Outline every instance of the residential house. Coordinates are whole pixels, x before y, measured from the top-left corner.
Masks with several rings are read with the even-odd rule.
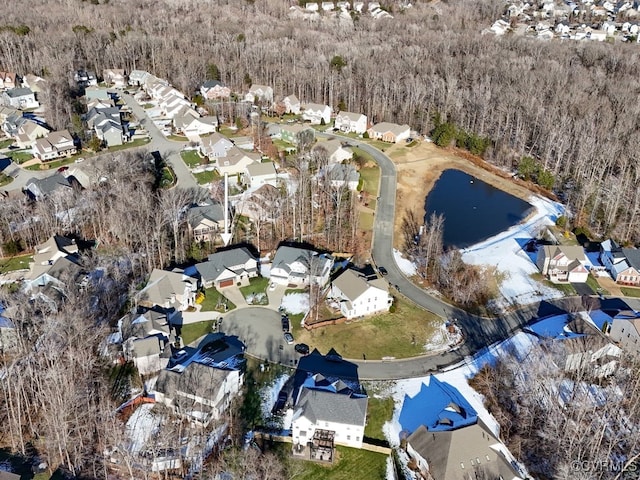
[[[108,85],[118,89],[123,89],[127,86],[127,82],[124,69],[104,69],[102,75],[105,83]]]
[[[334,123],[334,127],[345,133],[349,133],[364,134],[367,129],[367,118],[364,114],[342,111],[337,114]]]
[[[74,139],[66,128],[65,130],[57,131],[48,133],[45,137],[37,139],[34,143],[32,149],[34,156],[42,161],[47,161],[61,157],[73,155],[77,151],[75,146]]]
[[[23,149],[32,148],[36,140],[39,138],[45,137],[49,132],[49,130],[40,124],[30,119],[21,116],[14,136],[17,146]]]
[[[198,287],[198,280],[181,272],[172,272],[159,269],[154,269],[151,273],[147,284],[136,296],[138,303],[143,306],[148,307],[159,306],[166,309],[172,308],[178,311],[183,311],[195,305],[195,298]]]
[[[319,142],[313,146],[312,151],[317,152],[322,149],[325,149],[330,164],[342,163],[349,160],[353,157],[353,152],[349,149],[343,147],[341,140],[337,139],[332,139],[320,142]]]
[[[262,102],[266,104],[269,104],[273,103],[273,91],[272,87],[268,86],[260,85],[252,85],[249,90],[249,91],[245,96],[245,101],[252,102],[250,103]]]
[[[132,86],[137,86],[139,87],[145,85],[146,81],[152,75],[149,72],[141,70],[132,70],[129,75],[128,84]]]
[[[54,174],[41,179],[35,178],[31,178],[25,183],[24,192],[32,200],[40,201],[51,196],[60,195],[71,194],[72,190],[72,186],[68,179],[59,173]]]
[[[228,153],[234,146],[233,142],[226,137],[218,133],[214,133],[211,135],[200,140],[199,150],[202,156],[207,157],[212,161],[217,158],[222,157],[226,157]]]
[[[74,74],[74,80],[79,87],[97,86],[98,82],[95,74],[92,70],[78,69]]]
[[[640,353],[640,316],[636,313],[634,318],[614,318],[611,324],[609,335],[612,341],[616,342],[621,348],[627,352],[634,354]]]
[[[245,168],[244,177],[244,183],[253,189],[256,189],[263,185],[267,184],[276,187],[278,186],[278,175],[274,163],[269,161],[270,162],[256,163],[252,163]]]
[[[323,11],[333,11],[335,7],[335,6],[334,2],[328,2],[324,1],[326,2],[321,2],[321,7]]]
[[[400,125],[388,122],[383,122],[378,124],[377,124],[367,130],[368,134],[371,139],[374,139],[392,143],[397,143],[410,137],[410,127],[407,125]]]
[[[159,100],[159,104],[163,113],[167,118],[172,119],[178,116],[183,116],[190,114],[195,117],[200,116],[193,108],[190,102],[186,99],[176,95],[172,94]]]
[[[199,140],[200,136],[210,134],[216,132],[218,125],[217,118],[213,116],[201,117],[195,117],[190,113],[183,115],[174,117],[173,122],[175,130],[184,135],[189,139],[195,141]]]
[[[20,110],[31,109],[39,107],[39,103],[36,101],[34,92],[30,89],[25,87],[20,87],[7,90],[2,93],[3,104]]]
[[[339,304],[342,315],[348,319],[356,318],[371,315],[376,313],[388,311],[394,300],[389,293],[389,287],[387,281],[376,276],[368,277],[352,269],[347,269],[332,282],[329,297],[331,299]]]
[[[4,124],[4,123],[9,117],[17,118],[22,116],[22,113],[12,107],[8,107],[3,105],[0,105],[0,123]],[[4,131],[4,126],[3,129]]]
[[[151,335],[143,338],[131,338],[125,343],[126,347],[126,358],[134,363],[140,375],[149,375],[157,372],[167,367],[170,355],[170,348],[162,335]]]
[[[0,89],[5,90],[16,88],[19,84],[19,80],[15,72],[8,72],[0,71]]]
[[[196,264],[196,268],[201,277],[203,285],[207,288],[214,287],[218,289],[240,284],[245,285],[249,285],[249,279],[258,276],[258,264],[257,260],[251,252],[245,247],[234,247],[208,255],[207,261]]]
[[[354,166],[350,164],[343,164],[340,163],[336,164],[330,165],[325,169],[327,170],[326,174],[329,184],[334,188],[339,189],[345,187],[352,191],[356,191],[359,185],[360,175]]]
[[[92,109],[98,110],[107,109],[116,107],[115,103],[112,98],[106,99],[102,99],[96,98],[87,101],[87,112],[91,112]]]
[[[200,92],[203,98],[207,100],[214,100],[228,98],[230,97],[231,92],[230,88],[223,85],[220,81],[214,80],[209,80],[204,82],[200,89]]]
[[[244,150],[253,151],[255,147],[255,143],[252,136],[233,136],[233,142],[235,146]]]
[[[261,155],[244,151],[235,146],[228,151],[226,157],[217,157],[215,167],[220,175],[239,175],[243,173],[248,166],[254,163],[261,163]]]
[[[555,283],[562,283],[566,282],[577,283],[583,283],[587,281],[588,271],[585,266],[586,260],[583,248],[579,246],[545,245],[538,250],[536,263],[542,274]]]
[[[308,285],[312,282],[317,284],[323,286],[328,282],[333,262],[332,257],[303,247],[296,247],[283,245],[278,248],[274,257],[271,268],[270,275],[271,280],[275,283],[283,285],[288,285],[290,284],[300,286]]]
[[[27,74],[23,79],[23,86],[28,88],[32,90],[34,94],[38,94],[43,92],[47,89],[47,84],[46,80],[39,76],[32,74]]]
[[[368,397],[361,393],[354,392],[346,383],[339,379],[328,379],[320,374],[310,375],[300,389],[294,407],[292,426],[293,452],[309,449],[309,459],[331,461],[334,445],[342,445],[354,448],[362,448],[368,401]]]
[[[88,127],[94,130],[96,135],[106,146],[110,147],[123,144],[125,139],[121,117],[119,108],[114,107],[102,108],[94,107],[85,115]]]
[[[285,113],[299,115],[301,110],[301,104],[298,98],[294,95],[290,95],[285,97],[283,101],[285,108]]]
[[[614,240],[610,239],[601,243],[600,252],[600,260],[610,273],[613,279],[619,284],[636,286],[640,285],[640,250],[629,248],[621,248]]]
[[[280,137],[282,140],[295,146],[306,145],[311,145],[315,139],[315,130],[309,126],[293,124],[280,125]]]
[[[241,370],[244,347],[235,337],[226,337],[222,334],[209,334],[200,344],[197,352],[182,362],[171,359],[168,368],[160,372],[154,391],[156,402],[161,403],[173,409],[175,413],[201,425],[208,425],[211,421],[220,419],[229,408],[234,397],[240,393],[244,378]]]
[[[312,103],[310,103],[305,106],[302,116],[303,119],[310,122],[311,124],[324,125],[329,125],[331,118],[332,111],[331,106]]]
[[[224,228],[224,208],[219,204],[205,204],[193,206],[188,210],[187,219],[190,231],[193,236],[195,242],[214,242],[215,238]]]
[[[76,275],[80,273],[80,265],[79,250],[75,240],[70,238],[58,235],[54,235],[48,239],[45,243],[38,245],[35,248],[33,259],[30,265],[29,273],[25,275],[25,281],[28,287],[43,287],[51,283],[58,284],[64,275],[69,274]]]
[[[431,431],[426,426],[422,425],[407,438],[407,453],[415,461],[418,468],[425,478],[431,478],[435,480],[461,480],[487,478],[517,480],[525,478],[524,474],[519,470],[512,456],[506,447],[481,420],[477,423],[457,429],[444,431]]]
[[[85,98],[88,102],[95,99],[107,101],[111,99],[111,96],[106,88],[95,86],[85,88]]]

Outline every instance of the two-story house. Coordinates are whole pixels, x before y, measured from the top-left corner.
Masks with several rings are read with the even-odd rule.
[[[172,272],[159,269],[154,269],[151,273],[146,286],[136,295],[138,304],[149,308],[155,306],[159,306],[166,309],[172,308],[179,311],[184,311],[195,304],[195,297],[198,287],[198,280],[181,272]]]
[[[364,134],[367,129],[367,118],[364,114],[342,111],[337,114],[334,123],[334,127],[345,133],[349,133]]]
[[[37,139],[34,143],[32,149],[34,156],[42,161],[47,161],[61,157],[73,155],[77,151],[75,146],[74,139],[66,128],[65,130],[57,131],[48,133],[45,137]]]
[[[204,82],[200,89],[201,94],[204,99],[211,100],[221,99],[230,97],[231,92],[230,88],[223,85],[220,81],[216,80],[209,80]]]
[[[348,319],[366,316],[381,312],[387,312],[393,301],[393,299],[389,293],[389,287],[387,281],[376,276],[368,277],[363,274],[352,269],[347,269],[332,282],[329,297],[333,300],[338,302],[340,306],[340,310],[343,316]]]
[[[259,85],[255,84],[250,87],[249,92],[245,96],[245,101],[253,103],[258,102],[262,102],[266,104],[270,104],[273,103],[273,90],[271,86]]]
[[[329,125],[331,118],[332,111],[331,106],[312,103],[310,103],[305,106],[302,116],[303,119],[310,122],[311,124],[324,125]]]
[[[336,139],[332,139],[316,143],[311,150],[318,153],[323,150],[327,153],[329,164],[335,164],[347,161],[353,158],[353,150],[343,147],[340,139]]]
[[[106,84],[115,88],[120,89],[124,89],[127,85],[127,81],[124,69],[103,69],[103,78]]]
[[[331,256],[324,254],[305,248],[289,246],[284,245],[278,248],[273,260],[270,273],[271,280],[275,283],[283,285],[293,284],[301,286],[308,285],[312,282],[322,286],[328,282],[330,272],[333,265],[333,260]]]
[[[311,145],[315,139],[315,130],[309,126],[293,124],[280,125],[280,131],[279,131],[281,140],[295,146],[306,145]]]
[[[538,250],[536,263],[542,274],[547,277],[550,281],[557,283],[569,282],[574,283],[582,283],[587,281],[588,271],[585,266],[586,260],[583,248],[579,246],[546,245]]]
[[[196,242],[214,242],[215,238],[224,228],[224,209],[222,205],[215,203],[199,205],[190,207],[187,214],[187,220],[190,232]]]
[[[39,102],[36,101],[34,93],[30,88],[20,87],[18,88],[13,88],[5,91],[2,95],[3,101],[6,106],[10,106],[14,108],[22,110],[35,108],[39,107]]]
[[[609,239],[601,243],[600,250],[600,259],[602,263],[609,272],[616,283],[635,286],[640,285],[640,250],[632,248],[622,248],[613,239]]]
[[[252,163],[245,168],[244,179],[244,183],[252,189],[256,189],[263,185],[271,185],[277,188],[278,184],[278,175],[273,162],[261,162],[259,163]]]
[[[298,98],[294,95],[289,95],[284,98],[283,101],[285,108],[285,113],[299,115],[301,110],[301,104]]]
[[[199,146],[199,150],[202,156],[208,157],[212,161],[216,158],[227,156],[228,153],[234,146],[233,142],[226,137],[218,133],[213,133],[212,135],[202,138]]]

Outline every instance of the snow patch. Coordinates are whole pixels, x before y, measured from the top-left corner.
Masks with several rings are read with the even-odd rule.
[[[403,257],[401,252],[395,249],[393,251],[395,261],[399,269],[406,275],[410,277],[416,275],[417,273],[416,265],[411,261]]]
[[[142,404],[139,408],[135,410],[127,422],[126,427],[127,434],[130,440],[129,449],[131,453],[138,453],[143,450],[148,440],[160,430],[161,418],[152,412],[153,404]]]
[[[285,295],[282,299],[281,304],[282,309],[290,314],[296,314],[307,313],[310,307],[309,300],[309,293],[290,293]]]

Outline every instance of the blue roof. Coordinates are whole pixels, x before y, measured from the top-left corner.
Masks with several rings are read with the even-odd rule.
[[[601,331],[606,323],[611,323],[612,317],[603,311],[601,310],[593,310],[589,312],[590,318]]]
[[[457,389],[446,383],[440,382],[437,378],[432,376],[428,386],[423,383],[420,392],[413,397],[405,396],[399,420],[402,430],[410,434],[423,424],[429,431],[448,431],[477,423],[478,414]]]
[[[532,325],[527,329],[536,335],[544,338],[557,339],[559,340],[580,337],[584,334],[578,334],[570,330],[567,326],[571,319],[570,314],[563,314],[561,315],[557,315],[546,318]]]

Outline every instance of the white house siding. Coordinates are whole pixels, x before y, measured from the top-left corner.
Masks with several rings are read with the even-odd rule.
[[[306,445],[307,442],[311,441],[316,429],[329,430],[335,432],[334,443],[340,445],[355,448],[361,448],[363,443],[364,427],[331,422],[327,422],[319,421],[313,425],[306,417],[302,416],[293,420],[292,427],[293,444],[299,444]]]

